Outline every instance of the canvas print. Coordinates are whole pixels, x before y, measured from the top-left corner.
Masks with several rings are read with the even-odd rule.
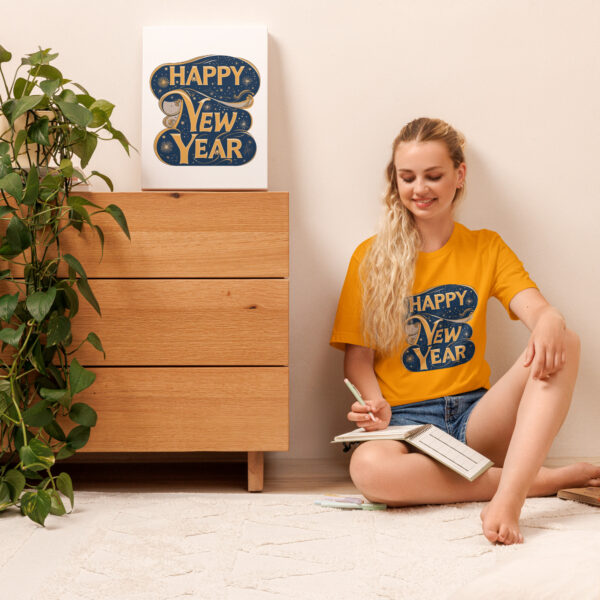
[[[267,32],[264,26],[246,27],[149,27],[144,29],[142,156],[142,189],[267,189]]]

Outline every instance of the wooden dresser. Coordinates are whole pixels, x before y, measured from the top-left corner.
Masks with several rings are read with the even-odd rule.
[[[97,215],[96,222],[104,230],[106,241],[103,262],[97,238],[88,243],[91,233],[71,237],[62,249],[81,259],[102,311],[101,319],[83,299],[73,325],[75,346],[90,330],[100,335],[107,358],[86,343],[77,354],[79,361],[97,373],[96,383],[76,398],[95,407],[99,420],[82,452],[148,452],[239,451],[248,452],[248,490],[261,491],[263,486],[263,451],[284,451],[289,449],[288,366],[288,194],[281,192],[143,192],[139,193],[87,193],[87,198],[102,206],[114,203],[124,210],[132,236],[130,243],[107,214]]]

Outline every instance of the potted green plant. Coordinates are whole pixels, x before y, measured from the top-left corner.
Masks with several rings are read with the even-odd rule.
[[[51,63],[58,55],[42,49],[23,58],[9,84],[2,68],[13,56],[0,45],[0,262],[0,512],[17,505],[23,514],[43,525],[48,514],[63,515],[66,511],[61,494],[67,497],[73,507],[73,488],[71,479],[66,472],[54,476],[52,469],[56,461],[69,457],[86,444],[97,417],[93,408],[75,398],[95,381],[95,374],[82,366],[74,355],[80,346],[73,348],[71,322],[78,310],[80,296],[101,313],[83,266],[75,256],[63,252],[60,244],[65,236],[89,226],[96,234],[103,251],[105,234],[94,222],[94,215],[103,212],[112,216],[128,238],[129,232],[125,216],[117,205],[101,207],[77,193],[77,187],[88,182],[89,177],[99,177],[113,190],[110,178],[96,171],[84,174],[99,140],[117,140],[129,154],[130,145],[124,134],[112,126],[110,119],[114,105],[106,100],[94,98],[80,85],[68,79]],[[101,341],[92,331],[84,341],[104,353]]]

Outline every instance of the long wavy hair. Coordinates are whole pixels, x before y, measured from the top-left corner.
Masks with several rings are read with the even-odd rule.
[[[405,125],[393,143],[391,159],[386,170],[388,184],[384,199],[384,210],[377,234],[365,255],[359,270],[362,288],[362,328],[365,341],[381,356],[390,356],[397,352],[407,337],[406,324],[408,313],[408,298],[411,294],[415,275],[415,267],[421,245],[421,239],[412,214],[402,203],[399,196],[394,158],[399,144],[413,141],[422,142],[438,140],[445,143],[456,169],[464,160],[464,136],[441,119],[418,118]],[[454,206],[464,193],[464,187],[457,189],[453,202]]]

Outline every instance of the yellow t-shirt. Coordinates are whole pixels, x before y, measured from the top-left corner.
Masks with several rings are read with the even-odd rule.
[[[490,369],[485,359],[487,299],[491,296],[498,298],[513,319],[517,319],[508,304],[519,291],[536,286],[517,257],[496,232],[485,230],[472,231],[456,222],[452,234],[446,245],[436,251],[418,254],[407,327],[408,340],[396,355],[386,358],[375,357],[374,369],[383,395],[392,406],[463,393],[483,387],[489,388]],[[351,259],[339,302],[330,343],[333,347],[344,350],[346,343],[367,346],[361,332],[361,287],[358,268],[373,238],[369,238],[357,247]]]

